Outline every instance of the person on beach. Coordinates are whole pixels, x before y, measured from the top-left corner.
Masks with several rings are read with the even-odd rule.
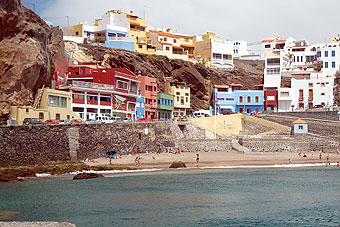
[[[337,167],[340,167],[340,163],[338,161],[337,163]]]
[[[328,153],[326,158],[328,163],[329,161],[329,154]]]
[[[292,160],[290,158],[289,160],[289,164],[292,164]]]
[[[319,158],[321,161],[322,159],[322,153],[320,153]]]
[[[197,152],[196,157],[196,162],[198,166],[199,160],[199,154]]]
[[[140,162],[141,158],[139,154],[135,159],[135,165],[138,166],[140,165]]]

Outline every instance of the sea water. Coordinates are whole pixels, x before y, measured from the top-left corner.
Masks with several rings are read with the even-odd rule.
[[[0,184],[0,211],[13,211],[18,213],[8,221],[49,221],[70,222],[80,226],[340,226],[340,168],[332,167],[307,168],[225,169],[200,169],[178,170],[125,174],[115,174],[102,178],[75,181],[70,179],[58,179],[38,180],[9,184]]]

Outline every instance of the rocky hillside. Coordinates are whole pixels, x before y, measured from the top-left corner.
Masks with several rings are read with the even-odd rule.
[[[71,42],[65,42],[65,50],[73,53],[74,60],[80,63],[95,63],[104,65],[108,67],[125,67],[137,74],[145,75],[156,78],[159,87],[162,92],[165,80],[173,82],[185,82],[191,89],[191,103],[193,109],[208,108],[211,100],[212,90],[214,84],[223,84],[238,83],[242,84],[244,89],[254,89],[255,85],[263,83],[263,77],[264,61],[254,61],[236,60],[234,70],[220,70],[210,69],[200,64],[195,64],[181,60],[171,60],[164,56],[147,55],[128,51],[88,45],[78,44]]]
[[[52,62],[52,58],[58,58],[59,50],[63,49],[62,34],[54,34],[47,24],[37,15],[32,11],[23,7],[20,0],[7,0],[5,1],[0,1],[0,118],[5,118],[8,113],[11,105],[31,105],[35,94],[35,91],[40,88],[45,84],[48,85],[54,70],[54,66]]]

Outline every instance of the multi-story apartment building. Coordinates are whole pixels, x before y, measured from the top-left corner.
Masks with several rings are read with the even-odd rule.
[[[107,47],[124,49],[127,50],[134,51],[134,38],[130,36],[130,26],[125,14],[118,10],[112,10],[107,12],[103,15],[101,19],[96,19],[94,24],[87,24],[87,22],[83,22],[79,24],[63,28],[64,36],[64,40],[69,40],[79,42],[93,43],[102,44]]]
[[[174,100],[173,104],[174,108],[173,113],[172,112],[173,117],[181,117],[186,116],[189,111],[191,106],[190,101],[190,87],[189,87],[182,83],[170,83],[166,82],[165,85],[165,93],[171,94],[174,96]]]
[[[242,40],[235,40],[237,41],[233,41],[233,59],[242,59],[244,55],[245,56],[249,56],[250,54],[250,52],[248,50],[247,42]]]
[[[58,89],[69,91],[71,94],[71,107],[74,113],[84,120],[93,119],[100,115],[127,117],[135,120],[136,110],[136,98],[138,98],[139,83],[140,83],[136,75],[127,69],[123,68],[106,68],[94,65],[77,65],[69,67],[67,79],[62,82],[58,82]]]
[[[138,76],[138,80],[140,81],[140,86],[141,96],[144,97],[145,101],[145,118],[148,119],[152,120],[153,119],[157,119],[157,83],[156,79],[151,77],[145,76]]]
[[[195,36],[195,52],[196,58],[201,59],[209,64],[210,66],[220,68],[234,68],[233,61],[233,55],[234,51],[233,46],[233,42],[229,41],[225,41],[220,38],[215,36],[216,35],[212,33],[208,33],[201,36]]]
[[[146,33],[150,41],[150,45],[156,47],[156,51],[157,55],[164,55],[171,59],[177,59],[188,60],[189,58],[189,54],[188,50],[190,49],[190,45],[185,47],[181,44],[181,40],[183,41],[186,39],[181,36],[171,33],[170,33],[168,29],[167,32],[152,30]],[[192,52],[193,54],[193,49]]]
[[[311,108],[316,105],[321,105],[327,107],[333,105],[333,92],[334,76],[340,66],[339,45],[335,43],[310,45],[306,40],[296,40],[292,38],[284,39],[271,39],[263,40],[263,45],[266,51],[264,79],[264,86],[265,92],[271,92],[274,98],[277,89],[277,111],[287,111]]]
[[[168,120],[172,119],[172,113],[174,109],[173,103],[174,101],[174,97],[172,94],[162,93],[164,92],[159,92],[158,95],[158,106],[157,104],[158,118],[160,120]]]
[[[217,112],[221,114],[228,112],[233,112],[244,113],[249,115],[254,112],[259,113],[264,110],[264,90],[240,90],[241,84],[230,84],[229,86],[225,85],[215,85],[214,88],[215,88],[214,93],[214,98],[216,102],[217,108]]]

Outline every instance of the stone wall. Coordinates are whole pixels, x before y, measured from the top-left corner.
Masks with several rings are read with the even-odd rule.
[[[309,111],[293,112],[271,112],[267,114],[270,115],[274,115],[272,116],[278,115],[289,116],[299,118],[312,118],[316,119],[333,120],[338,120],[337,111],[319,111],[307,110]]]
[[[176,147],[178,147],[183,151],[191,152],[208,151],[215,151],[216,148],[219,151],[231,151],[232,149],[231,138],[226,138],[224,139],[213,140],[209,139],[205,140],[204,139],[196,140],[187,140],[189,139],[178,140],[176,143]]]
[[[100,124],[58,125],[53,126],[49,125],[25,126],[0,127],[0,166],[39,165],[51,162],[67,162],[73,160],[81,160],[87,158],[96,158],[105,156],[105,153],[110,150],[116,150],[124,155],[136,151],[140,152],[153,151],[160,149],[165,149],[166,146],[175,146],[175,140],[183,138],[183,134],[178,127],[176,123],[168,122],[153,122],[149,123],[126,123]]]

